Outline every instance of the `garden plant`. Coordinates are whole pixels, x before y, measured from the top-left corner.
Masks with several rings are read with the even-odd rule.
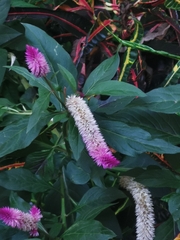
[[[0,240],[109,240],[180,240],[180,84],[180,25],[179,18],[180,2],[175,0],[23,0],[0,0]]]

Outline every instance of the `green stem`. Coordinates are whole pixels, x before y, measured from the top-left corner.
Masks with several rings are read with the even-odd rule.
[[[116,216],[125,206],[129,200],[129,198],[127,198],[122,206],[117,209],[115,213]]]
[[[45,77],[44,78],[45,82],[47,83],[51,90],[54,95],[57,99],[62,105],[66,110],[66,107],[63,101],[61,100],[56,91],[49,80]]]
[[[65,197],[64,184],[63,177],[61,174],[61,180],[60,178],[61,184],[60,182],[61,188],[61,197],[62,195],[61,200],[61,215],[62,225],[64,229],[64,232],[67,228],[66,220],[65,205]]]

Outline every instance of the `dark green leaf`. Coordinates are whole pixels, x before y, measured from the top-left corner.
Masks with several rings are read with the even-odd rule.
[[[78,240],[86,240],[84,239],[93,240],[106,240],[111,239],[116,236],[112,231],[104,227],[100,222],[93,220],[82,220],[84,221],[79,221],[74,224],[67,230],[66,230],[62,236],[63,239],[66,240],[73,240],[71,239]]]
[[[51,92],[45,89],[39,89],[39,97],[34,104],[32,110],[32,115],[30,116],[27,128],[27,133],[38,123],[41,117],[41,113],[42,113],[47,109],[49,105],[49,101]]]
[[[22,7],[20,8],[25,7],[38,7],[34,5],[24,1],[25,0],[11,0],[11,7]]]
[[[17,31],[12,28],[9,27],[5,25],[0,24],[0,37],[1,35],[0,41],[0,45],[4,44],[17,37],[21,35],[21,33]],[[0,0],[1,3],[2,0]]]
[[[136,179],[139,183],[140,182],[146,186],[151,187],[167,187],[176,188],[180,188],[180,179],[173,174],[172,172],[166,169],[148,169],[143,173],[136,177]]]
[[[143,107],[152,111],[156,112],[160,112],[169,114],[176,113],[180,112],[180,85],[171,85],[165,88],[158,88],[151,91],[147,93],[147,97],[142,98],[138,98],[133,101],[129,106],[131,107],[138,106]]]
[[[30,207],[31,207],[29,203],[25,202],[23,198],[22,200],[22,198],[18,196],[18,194],[12,191],[10,195],[10,203],[11,207],[16,208],[20,210],[25,212],[29,211]]]
[[[172,217],[171,217],[166,221],[164,222],[156,229],[155,236],[154,240],[172,240],[174,236],[174,229]]]
[[[169,211],[171,214],[175,222],[178,222],[176,221],[180,222],[180,193],[177,193],[173,194],[170,198],[168,202],[169,210]]]
[[[66,52],[60,44],[58,44],[56,40],[55,40],[51,37],[45,32],[39,28],[32,25],[23,23],[23,25],[25,28],[25,36],[28,40],[28,44],[38,48],[40,52],[42,52],[44,55],[50,67],[51,71],[47,76],[48,79],[52,81],[55,85],[57,87],[58,87],[63,90],[65,88],[68,95],[72,93],[71,87],[67,81],[64,77],[59,71],[58,63],[69,71],[76,80],[77,75],[77,71],[74,64],[71,59],[70,55]]]
[[[104,113],[108,114],[112,114],[119,111],[120,110],[124,109],[127,105],[131,103],[131,101],[135,98],[133,97],[109,97],[106,101],[102,101],[98,104],[100,105],[99,108],[96,109],[96,112]]]
[[[93,87],[94,89],[94,85],[98,83],[96,82],[104,82],[112,79],[116,72],[119,65],[119,58],[118,54],[117,54],[112,57],[104,61],[94,70],[91,73],[87,79],[83,88],[83,92],[85,95],[89,95],[89,90],[90,92]]]
[[[127,97],[132,96],[136,97],[137,96],[144,97],[147,95],[139,89],[132,85],[124,82],[114,81],[107,81],[105,82],[99,82],[95,83],[93,87],[87,92],[86,96],[89,95],[97,95],[99,94],[113,96],[122,96]]]
[[[71,161],[72,162],[69,162],[66,168],[66,174],[67,176],[73,183],[78,184],[82,184],[82,185],[86,183],[90,180],[90,175],[84,171],[83,170],[82,168],[76,165]]]
[[[84,144],[77,128],[75,125],[73,118],[70,118],[68,124],[68,138],[69,142],[72,152],[73,156],[75,160],[78,160],[84,147]]]
[[[0,77],[0,87],[3,81],[4,77],[4,76],[6,69],[3,67],[6,65],[7,61],[7,51],[4,49],[0,49],[0,74],[1,72]]]
[[[156,138],[154,139],[151,135],[151,134],[144,130],[140,128],[136,127],[132,127],[124,123],[117,121],[103,120],[98,121],[102,132],[105,138],[109,145],[118,151],[129,156],[134,156],[137,154],[139,154],[147,151],[161,153],[176,153],[180,152],[180,148],[173,145],[161,139]]]
[[[97,187],[92,187],[94,188],[89,189],[82,198],[76,207],[77,208],[77,212],[81,215],[78,216],[78,220],[82,220],[82,219],[86,220],[95,218],[100,212],[109,206],[114,201],[119,198],[125,197],[125,195],[120,191],[114,188],[110,188],[106,189]]]
[[[37,193],[46,191],[52,188],[51,185],[38,177],[32,174],[29,170],[20,168],[16,168],[18,169],[12,169],[8,171],[1,172],[0,175],[0,186],[2,186],[10,190],[19,191],[25,190],[26,191]]]
[[[72,93],[75,93],[77,90],[77,85],[76,81],[74,77],[67,69],[62,66],[63,65],[58,64],[59,69],[62,75],[66,80],[69,84],[72,90]]]
[[[1,8],[0,12],[1,10],[0,19],[0,24],[4,23],[4,22],[7,17],[10,6],[11,0],[0,0],[0,10]]]
[[[41,130],[47,123],[52,117],[52,115],[51,114],[43,113],[37,124],[30,130],[28,134],[26,133],[29,120],[29,117],[25,117],[6,127],[1,131],[0,132],[0,144],[1,148],[0,157],[5,156],[5,155],[14,151],[20,149],[27,147],[38,135]]]
[[[154,138],[160,138],[169,142],[173,144],[177,144],[180,143],[180,126],[179,124],[180,118],[178,115],[170,114],[158,113],[149,111],[146,109],[139,109],[136,108],[132,109],[127,109],[119,111],[119,112],[112,115],[110,116],[116,120],[118,120],[127,124],[130,126],[138,127],[150,133],[153,137]]]
[[[41,88],[45,88],[50,91],[51,91],[51,89],[43,79],[44,78],[37,78],[32,74],[25,68],[17,66],[13,66],[11,67],[7,66],[6,67],[11,69],[9,70],[12,70],[19,74],[20,75],[21,75],[28,80],[30,85],[33,86],[35,86]]]

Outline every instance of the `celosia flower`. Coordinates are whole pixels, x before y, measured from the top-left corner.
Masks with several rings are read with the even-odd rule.
[[[43,54],[36,48],[32,46],[26,45],[26,50],[25,54],[26,62],[31,73],[37,77],[41,77],[46,76],[49,71],[50,73],[50,69],[48,64]]]
[[[42,217],[42,216],[39,209],[35,206],[34,206],[30,209],[29,213],[25,213],[21,211],[18,209],[6,207],[0,208],[0,219],[7,225],[13,228],[17,228],[20,230],[29,232],[31,236],[37,236],[39,235],[38,231],[37,222],[39,222]]]
[[[135,202],[136,220],[136,228],[137,240],[153,240],[154,236],[155,228],[154,226],[155,222],[154,211],[151,196],[151,194],[148,189],[147,189],[141,184],[135,181],[134,182],[134,178],[127,176],[122,176],[120,179],[120,185],[131,193],[133,198]]]
[[[120,163],[119,162],[112,154],[106,143],[94,118],[89,108],[84,100],[80,97],[78,97],[74,95],[67,97],[66,102],[66,106],[73,117],[75,121],[75,123],[85,144],[90,156],[94,159],[98,166],[102,166],[104,168],[111,168],[116,166]]]

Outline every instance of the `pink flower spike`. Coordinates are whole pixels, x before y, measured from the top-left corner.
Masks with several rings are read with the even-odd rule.
[[[73,117],[76,125],[89,153],[89,154],[94,160],[98,166],[101,166],[106,169],[107,168],[112,168],[116,166],[120,163],[113,155],[107,145],[103,137],[91,111],[85,101],[80,97],[78,97],[74,95],[73,95],[66,98],[66,106]]]
[[[31,73],[37,77],[42,77],[48,75],[46,74],[50,72],[50,70],[49,66],[43,54],[36,48],[32,46],[26,45],[26,50],[25,54],[26,62]]]
[[[37,224],[40,220],[42,217],[42,216],[39,209],[37,207],[33,206],[28,213],[23,212],[18,209],[6,207],[0,208],[0,220],[1,220],[7,225],[13,228],[17,228],[20,230],[27,232],[32,236],[39,236]]]

